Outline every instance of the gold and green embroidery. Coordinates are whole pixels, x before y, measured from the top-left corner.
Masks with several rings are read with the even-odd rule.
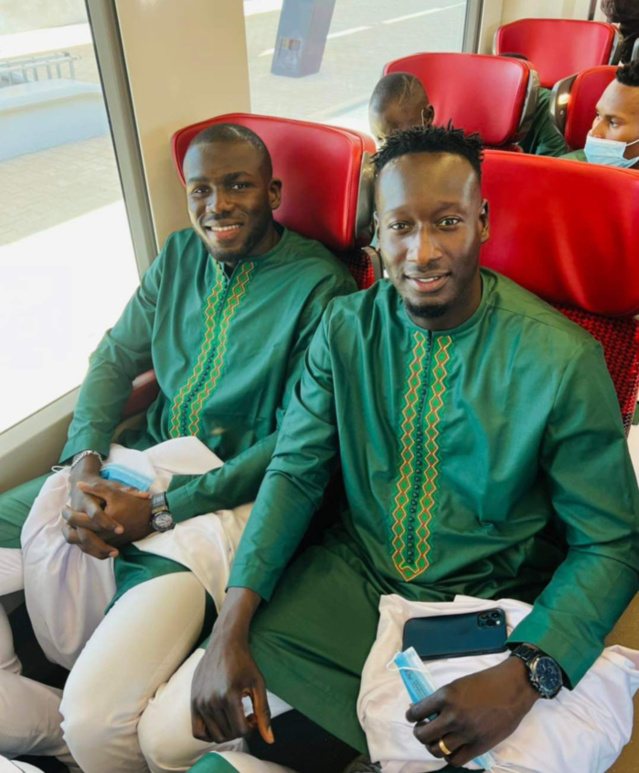
[[[217,265],[216,280],[206,303],[204,315],[205,334],[195,365],[188,379],[176,395],[172,403],[170,433],[172,437],[198,434],[202,408],[217,384],[222,373],[227,349],[229,328],[255,269],[255,262],[244,263],[225,293],[226,280],[222,268]]]
[[[444,404],[452,338],[448,336],[439,336],[434,339],[431,353],[426,335],[416,331],[408,374],[408,384],[402,411],[400,457],[400,469],[392,511],[393,562],[404,579],[410,582],[429,568],[430,536],[430,525],[436,513],[437,501],[437,480],[439,472],[439,425]]]

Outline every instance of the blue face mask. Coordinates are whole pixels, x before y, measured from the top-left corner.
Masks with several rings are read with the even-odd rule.
[[[639,163],[639,157],[629,159],[624,157],[625,152],[627,148],[639,142],[639,139],[629,143],[592,137],[588,134],[584,150],[588,162],[593,163],[628,169]]]

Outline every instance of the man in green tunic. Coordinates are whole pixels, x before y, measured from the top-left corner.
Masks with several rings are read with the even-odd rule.
[[[65,514],[67,539],[95,558],[114,557],[119,599],[105,620],[108,636],[99,626],[68,681],[64,702],[66,740],[83,771],[144,770],[136,733],[138,716],[159,684],[167,678],[166,663],[176,668],[197,640],[203,622],[205,595],[202,585],[178,563],[136,549],[131,542],[203,513],[236,507],[254,499],[275,446],[279,422],[303,366],[303,356],[329,300],[357,289],[347,269],[321,245],[278,225],[272,216],[281,199],[281,182],[273,178],[270,156],[262,140],[247,128],[226,124],[208,128],[193,140],[184,162],[191,228],[172,234],[113,329],[107,332],[91,360],[60,461],[72,461],[70,504]],[[150,500],[100,478],[99,473],[136,375],[154,367],[161,393],[147,412],[143,429],[125,433],[117,442],[140,451],[172,438],[196,436],[226,463],[207,475],[174,476],[168,492]],[[0,501],[0,548],[19,548],[20,529],[44,480],[40,478],[3,495]],[[104,714],[111,709],[118,722],[104,722]],[[134,678],[127,673],[127,658],[137,658],[131,667]],[[100,715],[91,718],[91,705]]]
[[[540,695],[550,698],[561,687],[574,688],[602,651],[604,638],[637,591],[639,562],[639,496],[615,393],[599,344],[578,326],[506,278],[479,267],[480,247],[489,236],[488,207],[480,192],[479,140],[437,127],[392,134],[376,157],[376,204],[380,247],[390,280],[330,305],[307,353],[305,369],[285,417],[279,439],[232,569],[228,594],[204,656],[199,654],[190,696],[194,737],[214,742],[248,734],[255,722],[264,738],[273,742],[266,688],[358,752],[368,748],[355,714],[361,671],[376,634],[380,596],[393,593],[416,601],[451,601],[457,593],[482,598],[516,598],[535,605],[509,639],[516,654],[497,667],[457,681],[408,711],[417,736],[431,753],[459,767],[510,735]],[[340,521],[319,544],[293,557],[320,501],[339,453],[347,494]],[[534,686],[528,668],[543,656],[549,679]],[[246,720],[240,699],[251,695],[256,722]],[[210,755],[210,770],[228,770],[217,755]],[[287,765],[286,747],[275,760]]]
[[[604,91],[596,107],[596,116],[587,138],[585,148],[563,155],[564,159],[607,165],[629,169],[639,169],[639,61],[634,61],[617,69],[615,78]]]

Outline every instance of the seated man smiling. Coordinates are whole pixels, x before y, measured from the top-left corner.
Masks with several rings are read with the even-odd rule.
[[[596,116],[586,140],[585,148],[566,154],[562,158],[629,169],[639,169],[639,59],[617,69],[615,78],[604,91],[596,107]]]
[[[96,558],[115,557],[116,601],[82,653],[67,682],[62,707],[66,742],[84,773],[145,770],[145,764],[137,743],[137,721],[148,700],[191,650],[201,633],[206,601],[205,588],[186,567],[159,555],[138,550],[132,543],[199,515],[232,508],[253,501],[275,446],[279,420],[302,369],[304,352],[330,299],[357,289],[349,271],[321,245],[280,226],[272,217],[281,200],[281,182],[273,177],[270,154],[261,139],[247,128],[221,123],[204,130],[192,141],[183,164],[191,228],[172,234],[115,326],[105,336],[91,360],[61,459],[72,462],[66,532],[68,541]],[[169,490],[150,499],[99,477],[134,377],[153,366],[161,391],[146,415],[144,428],[122,434],[119,444],[142,451],[173,438],[195,437],[225,462],[222,467],[201,475],[174,475]],[[0,497],[0,560],[20,545],[20,529],[43,483],[41,478]],[[206,557],[207,541],[197,547]]]
[[[507,278],[479,267],[480,247],[489,237],[488,203],[481,196],[481,146],[477,137],[466,138],[461,131],[434,127],[391,134],[375,158],[378,238],[389,279],[330,305],[306,355],[305,369],[285,416],[277,445],[234,562],[227,596],[206,650],[193,654],[145,713],[140,724],[141,741],[153,772],[187,770],[203,752],[228,739],[248,735],[251,751],[302,772],[340,769],[312,752],[299,766],[278,728],[287,707],[350,747],[351,758],[368,748],[356,711],[362,668],[375,640],[381,596],[393,593],[412,601],[445,602],[460,594],[486,599],[515,598],[534,606],[509,639],[515,655],[496,667],[457,681],[409,711],[417,736],[433,755],[460,767],[511,735],[539,697],[551,699],[561,687],[573,689],[601,653],[604,638],[638,590],[639,495],[616,396],[599,344],[582,329]],[[338,454],[342,465],[346,496],[339,523],[317,544],[293,558],[320,502]],[[229,770],[228,761],[214,753],[197,765],[199,770]],[[529,670],[543,655],[546,677],[535,685]],[[256,720],[246,719],[242,700],[251,696]],[[249,735],[255,723],[270,747]],[[436,705],[439,718],[425,724]],[[296,722],[297,739],[303,734],[303,721]]]

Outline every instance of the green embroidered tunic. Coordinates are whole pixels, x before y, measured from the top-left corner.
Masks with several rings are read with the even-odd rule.
[[[285,229],[275,249],[257,258],[240,260],[230,277],[219,262],[212,258],[191,228],[171,235],[115,326],[104,337],[91,360],[62,455],[63,461],[86,447],[106,454],[135,376],[153,366],[160,386],[160,394],[148,411],[144,430],[126,433],[119,442],[129,447],[144,449],[168,439],[195,434],[227,464],[205,476],[175,476],[167,498],[174,517],[180,521],[205,512],[234,506],[254,498],[274,448],[280,414],[302,369],[304,353],[330,298],[357,290],[354,281],[346,268],[321,245]]]
[[[380,594],[396,593],[413,600],[446,601],[461,593],[486,598],[511,597],[534,603],[534,610],[515,631],[511,640],[532,642],[558,660],[574,686],[601,652],[604,638],[637,590],[639,559],[639,498],[616,397],[599,345],[588,334],[533,295],[495,273],[484,270],[481,306],[466,323],[450,331],[429,333],[413,324],[392,284],[382,281],[366,292],[332,302],[307,353],[305,371],[288,409],[273,457],[236,557],[229,585],[249,587],[266,599],[253,622],[251,647],[269,689],[345,741],[364,751],[365,739],[355,713],[361,669],[375,637]],[[339,450],[346,496],[340,523],[326,533],[322,543],[306,550],[287,568],[318,504]]]
[[[566,153],[568,149],[564,137],[553,124],[550,115],[551,90],[540,88],[538,100],[530,130],[519,144],[525,153],[554,157],[559,157]]]
[[[587,163],[587,158],[584,149],[579,149],[565,154],[560,156],[562,159],[569,160],[574,160]]]

